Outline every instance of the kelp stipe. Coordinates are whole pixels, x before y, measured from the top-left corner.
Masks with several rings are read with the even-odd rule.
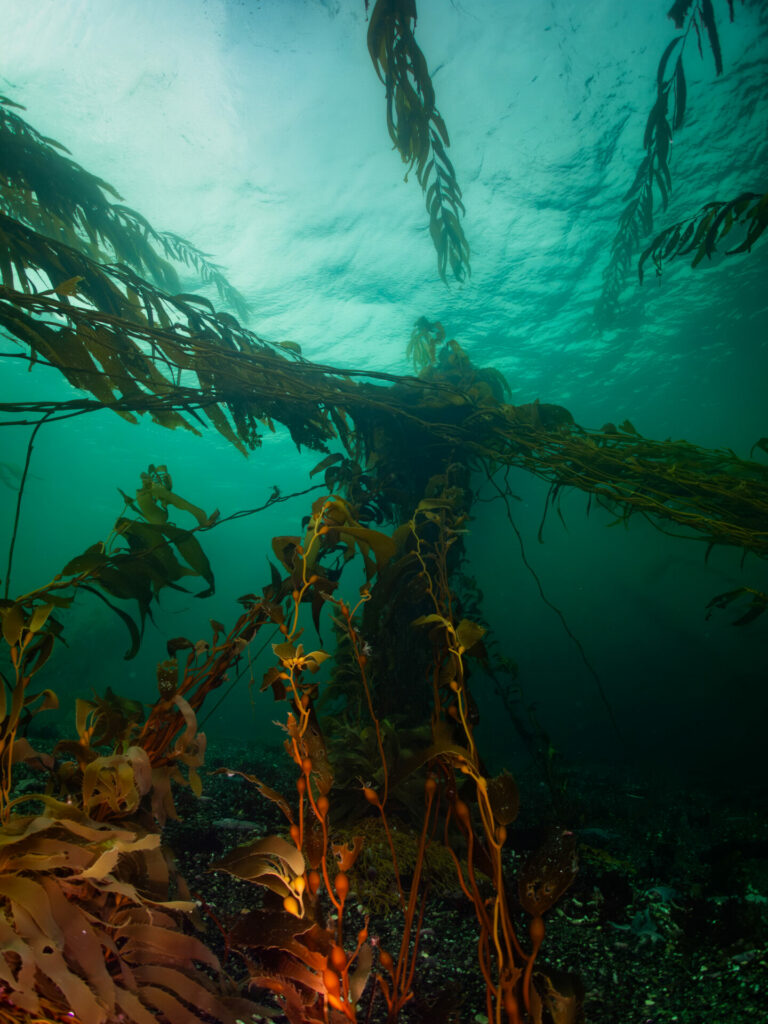
[[[457,880],[476,912],[479,930],[479,966],[486,983],[488,1019],[523,1021],[524,1009],[542,1005],[555,987],[541,970],[532,970],[541,939],[527,954],[517,939],[507,898],[502,851],[520,799],[512,776],[487,777],[477,749],[467,661],[486,630],[469,619],[454,617],[451,577],[458,564],[452,554],[464,528],[463,491],[435,478],[409,521],[389,535],[361,526],[347,500],[336,494],[315,501],[303,537],[281,537],[272,542],[282,567],[251,608],[262,607],[284,638],[272,646],[278,664],[266,672],[262,686],[287,705],[285,750],[298,771],[294,802],[253,776],[246,776],[286,817],[287,831],[237,847],[212,866],[269,890],[271,897],[236,924],[228,940],[248,958],[253,983],[274,992],[292,1024],[361,1020],[355,1004],[367,986],[369,1005],[378,995],[392,1024],[413,996],[427,895],[427,850],[441,845],[455,866]],[[426,648],[425,700],[415,703],[427,712],[419,733],[413,710],[409,715],[410,754],[393,764],[378,706],[385,683],[381,650],[398,645],[398,635],[381,629],[363,612],[372,607],[380,617],[388,600],[409,610],[415,641]],[[318,695],[326,683],[316,681],[330,655],[322,650],[308,650],[300,641],[299,608],[312,603],[315,586],[343,641],[337,648],[345,666],[343,688],[333,687],[333,717],[367,718],[372,745],[359,750],[357,787],[335,789],[334,746],[326,744]],[[356,895],[349,878],[378,818],[396,886],[388,914],[401,913],[401,941],[398,949],[371,949],[366,926],[349,937],[346,909],[348,897]],[[345,567],[360,557],[364,579],[354,607],[334,595],[326,570],[342,548]],[[545,853],[527,869],[527,884],[542,892],[550,885],[552,857]],[[394,835],[412,832],[416,851],[406,879]],[[562,883],[537,906],[538,918],[568,886]],[[331,826],[351,837],[344,843],[331,843]],[[479,872],[490,879],[495,895],[489,902]],[[402,802],[397,794],[406,785],[410,797]],[[353,774],[347,748],[345,775]],[[381,586],[387,592],[384,602],[376,591]]]

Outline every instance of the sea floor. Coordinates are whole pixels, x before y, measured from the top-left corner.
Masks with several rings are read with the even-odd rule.
[[[768,1020],[768,823],[765,812],[768,784],[755,782],[735,788],[597,768],[571,768],[566,799],[558,796],[559,814],[555,816],[550,792],[534,774],[521,780],[521,814],[508,831],[508,891],[522,944],[528,948],[526,915],[516,905],[515,870],[539,844],[548,825],[557,824],[574,831],[579,841],[579,872],[571,888],[545,917],[546,934],[538,962],[544,972],[575,974],[583,996],[583,1024],[746,1024]],[[201,800],[183,792],[178,806],[183,818],[168,825],[165,837],[176,853],[179,870],[209,911],[209,941],[222,953],[213,915],[225,927],[262,900],[261,888],[208,868],[227,849],[261,835],[285,832],[286,822],[279,809],[239,776],[213,775],[207,778]],[[476,960],[477,928],[473,909],[459,889],[442,884],[428,894],[422,924],[412,998],[398,1017],[400,1024],[479,1024],[487,1020],[485,990]],[[291,799],[296,779],[283,752],[213,745],[207,763],[252,773]],[[403,914],[393,898],[385,911],[372,909],[368,929],[379,948],[398,952]],[[369,909],[352,890],[345,913],[346,934],[355,936]],[[383,1002],[379,995],[369,1010],[370,983],[360,1002],[359,1021],[372,1023],[385,1020]],[[271,995],[251,993],[267,1005],[280,1005]],[[545,1024],[572,1024],[575,1018],[545,1019]]]

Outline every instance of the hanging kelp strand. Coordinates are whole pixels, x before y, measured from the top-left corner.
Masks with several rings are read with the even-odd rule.
[[[390,136],[408,169],[406,176],[414,167],[425,197],[430,220],[430,233],[436,250],[440,277],[447,282],[448,269],[457,281],[464,281],[470,274],[469,247],[460,222],[465,210],[454,169],[446,151],[450,144],[446,126],[435,105],[435,94],[425,58],[415,39],[414,32],[417,14],[414,0],[377,0],[370,17],[368,33],[368,48],[377,73],[386,86],[387,124]]]

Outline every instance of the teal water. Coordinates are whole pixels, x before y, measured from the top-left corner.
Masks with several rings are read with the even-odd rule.
[[[742,457],[767,432],[765,394],[768,377],[768,251],[764,238],[750,255],[721,259],[694,270],[681,259],[641,286],[629,275],[614,322],[597,324],[594,313],[625,193],[638,167],[659,57],[674,33],[667,4],[421,0],[417,32],[451,138],[450,154],[464,197],[473,276],[447,288],[437,276],[420,190],[405,172],[385,130],[383,89],[369,62],[363,0],[286,2],[42,0],[23,5],[1,0],[0,85],[38,129],[65,144],[77,161],[112,184],[160,230],[173,230],[213,256],[252,306],[250,326],[264,337],[300,342],[305,357],[329,364],[408,373],[404,347],[417,316],[439,319],[478,364],[495,366],[505,374],[514,401],[562,403],[587,428],[628,418],[644,435],[732,449]],[[727,612],[704,618],[709,598],[741,584],[765,588],[765,569],[756,559],[722,549],[704,565],[704,545],[665,538],[638,520],[626,532],[576,494],[564,497],[564,522],[550,513],[541,545],[536,540],[546,489],[521,473],[514,478],[516,520],[549,599],[560,608],[601,678],[633,748],[649,761],[674,764],[683,754],[687,771],[745,769],[756,762],[765,722],[768,663],[764,622],[734,630]],[[212,431],[200,438],[97,414],[42,429],[35,447],[18,540],[12,590],[19,594],[48,580],[69,558],[106,535],[122,504],[115,488],[131,491],[149,462],[169,465],[178,493],[222,515],[263,504],[276,484],[285,493],[305,487],[317,454],[299,452],[281,429],[246,461]],[[693,213],[703,202],[766,189],[768,18],[765,3],[737,3],[732,25],[724,3],[717,6],[725,74],[716,79],[710,50],[686,52],[689,113],[672,146],[670,208],[656,215],[659,228]],[[495,506],[481,504],[469,543],[492,628],[520,668],[520,683],[558,747],[572,756],[613,757],[617,748],[592,679],[555,614],[541,602],[506,521]],[[72,695],[106,687],[150,700],[167,635],[205,636],[208,618],[233,621],[237,596],[264,585],[271,536],[296,531],[309,503],[300,498],[207,534],[206,547],[217,576],[217,594],[203,603],[185,595],[165,596],[138,658],[126,663],[124,628],[103,608],[85,600],[68,617],[69,649],[58,653],[56,689]],[[273,736],[271,699],[257,696],[248,704],[243,686],[205,727],[218,736]],[[4,359],[2,400],[71,398],[72,392],[50,369],[26,370]],[[478,694],[490,758],[514,765],[519,747],[489,692]],[[28,428],[2,431],[2,462],[23,465]],[[0,536],[9,537],[15,491],[0,481]]]

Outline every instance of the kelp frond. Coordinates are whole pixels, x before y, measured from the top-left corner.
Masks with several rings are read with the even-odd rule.
[[[656,98],[647,119],[643,142],[645,153],[632,184],[623,197],[625,203],[612,244],[610,260],[603,273],[603,289],[595,311],[599,322],[608,322],[616,310],[620,293],[642,238],[648,236],[654,228],[654,190],[663,208],[667,208],[672,187],[669,157],[673,134],[682,126],[687,108],[687,87],[683,62],[684,51],[692,32],[697,37],[699,52],[703,58],[702,33],[704,29],[714,58],[716,75],[722,74],[723,68],[719,35],[711,0],[677,0],[667,13],[682,33],[670,41],[663,53],[657,69]],[[734,17],[733,2],[729,0],[730,18]]]
[[[0,917],[6,954],[0,991],[0,1021],[21,1024],[48,1021],[78,1020],[84,1024],[103,1024],[118,1020],[131,1024],[151,1024],[161,1018],[169,1021],[234,1023],[249,1018],[260,1007],[235,995],[217,957],[198,939],[182,929],[196,907],[190,899],[168,899],[169,869],[157,834],[144,835],[129,828],[98,824],[71,806],[47,799],[47,813],[36,817],[18,816],[4,827],[0,860]]]
[[[217,364],[236,353],[270,352],[273,365],[297,358],[294,351],[273,346],[243,328],[231,314],[216,311],[208,299],[195,295],[165,293],[123,265],[103,265],[68,244],[45,235],[0,212],[0,328],[32,351],[32,362],[40,359],[57,368],[73,386],[88,391],[108,407],[120,397],[161,395],[181,384],[184,373],[192,374],[213,400],[206,404],[206,414],[223,436],[244,451],[257,445],[256,417],[241,406],[227,406],[235,431],[219,407],[215,385]],[[192,426],[176,413],[153,413],[155,419],[167,427]],[[257,416],[270,416],[268,401]]]
[[[22,108],[6,97],[0,96],[0,211],[19,219],[28,226],[85,253],[94,260],[123,263],[170,291],[180,291],[178,276],[170,260],[184,264],[199,274],[203,282],[215,286],[222,301],[232,306],[241,318],[247,316],[247,305],[243,297],[227,280],[220,267],[209,261],[204,253],[177,235],[158,231],[140,214],[120,202],[122,198],[110,184],[87,171],[73,160],[61,144],[39,133],[16,112]]]
[[[368,50],[377,73],[386,86],[387,124],[390,136],[409,172],[415,168],[418,180],[425,194],[430,221],[430,233],[436,250],[440,277],[447,282],[448,268],[456,280],[463,281],[470,275],[469,246],[459,219],[466,212],[453,166],[446,152],[450,144],[446,126],[435,105],[435,94],[425,58],[415,39],[414,30],[417,16],[415,0],[377,0],[370,17],[368,33]]]
[[[750,623],[768,611],[768,594],[750,587],[744,586],[716,595],[707,604],[706,619],[711,618],[714,608],[723,609],[729,606],[734,602],[741,602],[741,607],[737,618],[731,622],[734,626],[742,626]]]
[[[708,203],[691,219],[671,225],[658,234],[643,252],[638,263],[639,281],[643,282],[645,262],[650,258],[655,266],[657,276],[661,275],[663,263],[679,256],[693,255],[691,266],[696,268],[705,257],[711,258],[717,250],[718,245],[737,225],[744,229],[743,238],[737,246],[723,251],[726,256],[749,252],[768,226],[768,192],[762,193],[746,192],[728,201],[716,201]]]
[[[437,349],[445,339],[445,330],[439,321],[431,322],[425,317],[420,317],[416,322],[410,336],[406,351],[406,359],[413,362],[414,368],[417,372],[424,370],[435,365],[437,358]]]
[[[195,596],[203,598],[212,595],[216,586],[210,563],[195,534],[212,526],[218,520],[218,512],[208,515],[172,490],[172,482],[165,466],[150,466],[133,498],[120,490],[125,506],[114,524],[108,541],[94,543],[67,563],[50,582],[9,601],[8,596],[12,558],[9,559],[4,599],[0,599],[0,614],[3,618],[5,638],[11,642],[4,622],[10,611],[21,631],[21,623],[41,604],[50,609],[69,607],[81,590],[99,597],[127,626],[131,643],[124,657],[131,659],[138,653],[147,618],[151,619],[153,605],[166,587],[186,592],[181,582],[196,578],[208,585]],[[169,506],[191,515],[197,521],[194,527],[183,527],[169,520]],[[112,602],[135,602],[136,612],[130,613]]]

